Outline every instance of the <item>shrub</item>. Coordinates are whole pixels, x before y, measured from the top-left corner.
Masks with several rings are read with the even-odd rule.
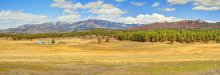
[[[100,35],[98,37],[98,44],[101,44],[101,41],[102,39]]]

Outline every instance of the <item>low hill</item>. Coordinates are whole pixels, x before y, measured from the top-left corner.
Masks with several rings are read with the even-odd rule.
[[[142,26],[138,26],[129,28],[127,29],[132,30],[146,29],[150,29],[163,28],[171,28],[186,29],[201,29],[205,28],[203,29],[212,28],[220,28],[220,22],[214,23],[210,23],[200,20],[193,21],[191,20],[182,20],[184,21],[172,22],[166,22],[158,23],[160,22],[156,23],[150,24]]]

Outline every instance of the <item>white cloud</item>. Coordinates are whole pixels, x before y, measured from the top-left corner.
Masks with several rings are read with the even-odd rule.
[[[168,17],[161,14],[156,13],[150,14],[152,15],[148,14],[140,14],[135,17],[130,17],[132,16],[126,17],[112,17],[96,16],[90,16],[84,19],[96,19],[107,20],[115,22],[120,22],[130,24],[148,24],[158,22],[173,22],[183,20],[183,19],[178,18],[171,16]]]
[[[80,20],[81,16],[82,15],[78,14],[79,13],[68,9],[65,9],[62,14],[62,16],[60,16],[56,19],[59,21],[66,21],[71,22]]]
[[[147,14],[141,14],[135,17],[130,17],[132,16],[126,17],[122,17],[121,14],[122,16],[125,12],[119,8],[118,8],[111,4],[107,4],[102,1],[103,0],[99,0],[95,2],[90,2],[79,7],[74,9],[69,7],[67,8],[66,6],[65,8],[61,7],[64,9],[62,16],[58,17],[58,19],[62,20],[66,21],[65,20],[69,21],[73,20],[78,19],[80,18],[81,20],[90,19],[96,19],[107,20],[115,22],[131,23],[148,24],[148,23],[161,22],[167,21],[169,22],[182,20],[177,18],[170,16],[172,17],[167,17],[163,15],[155,13],[151,15]],[[88,13],[90,13],[90,16],[83,18],[80,17],[80,13],[79,13],[75,10],[79,10],[80,9],[84,10]],[[147,4],[144,2],[133,2],[131,3],[137,6],[141,6]],[[164,10],[169,11],[173,11],[176,9],[174,8],[166,8]],[[157,3],[153,6],[159,6],[160,4],[161,3]],[[75,4],[71,2],[72,7]],[[60,4],[61,6],[63,5],[61,4]],[[64,3],[66,2],[65,0]],[[79,2],[78,4],[80,4]]]
[[[50,5],[52,6],[50,7],[56,7],[65,9],[69,9],[76,10],[80,8],[83,8],[83,5],[80,3],[75,3],[75,4],[71,2],[73,1],[61,0],[54,0],[54,3]]]
[[[141,6],[146,5],[146,2],[131,2],[131,4],[137,6]]]
[[[194,6],[192,9],[195,10],[204,10],[209,11],[216,10],[220,10],[220,0],[167,0],[167,2],[169,2],[171,4],[186,4],[190,2],[192,2]]]
[[[175,8],[160,8],[158,9],[166,12],[170,12],[175,11]]]
[[[1,16],[0,21],[0,29],[4,29],[17,27],[25,24],[32,24],[41,23],[49,21],[50,20],[46,17],[48,16],[38,15],[27,13],[25,13],[21,11],[15,11],[7,10],[3,10],[1,11],[0,12],[0,18]]]
[[[160,2],[156,2],[151,6],[154,7],[158,7],[160,4]]]
[[[192,9],[195,10],[205,10],[209,11],[214,10],[220,10],[220,0],[195,0],[194,5],[196,6]]]
[[[126,0],[114,0],[117,2],[124,2]]]
[[[70,15],[63,15],[58,17],[57,20],[60,21],[65,21],[69,22],[78,21],[80,19],[80,15],[76,15],[72,14]]]
[[[185,4],[194,0],[168,0],[166,1],[172,4]]]
[[[95,19],[106,20],[114,22],[121,22],[123,21],[119,21],[123,18],[119,16],[107,16],[103,15],[93,16],[91,15],[87,17],[82,20],[93,19]]]
[[[212,7],[200,6],[197,6],[193,7],[193,10],[205,10],[209,11],[214,10],[220,10],[220,7]]]
[[[194,4],[197,6],[201,5],[201,6],[214,7],[220,7],[220,0],[195,0]]]
[[[61,21],[74,22],[79,21],[81,19],[81,15],[75,12],[74,11],[75,14],[61,15],[56,18],[56,21]]]
[[[105,15],[119,15],[124,14],[124,12],[117,8],[111,8],[109,9],[101,8],[99,9],[90,9],[89,12],[94,14]]]
[[[85,5],[84,7],[90,10],[88,11],[93,14],[96,14],[109,16],[110,14],[110,16],[117,15],[117,16],[126,13],[120,9],[116,7],[111,4],[106,4],[102,1],[98,1],[96,2],[91,2]]]
[[[61,21],[77,21],[81,19],[81,16],[79,12],[78,11],[79,9],[86,10],[87,10],[88,13],[95,14],[101,16],[110,17],[115,16],[113,17],[119,16],[125,13],[125,12],[120,9],[116,7],[111,4],[107,4],[105,3],[101,0],[99,0],[95,2],[90,2],[84,5],[83,5],[80,3],[74,3],[70,1],[62,0],[54,0],[54,3],[50,6],[55,7],[56,7],[64,9],[63,13],[60,17],[59,15],[58,20]],[[84,12],[85,14],[85,11]],[[72,17],[72,20],[71,19]]]
[[[81,16],[77,11],[79,9],[81,9],[85,7],[80,3],[73,3],[72,1],[64,0],[54,0],[54,3],[51,4],[51,7],[60,8],[64,9],[63,14],[59,16],[58,16],[56,20],[61,21],[71,21],[69,22],[78,21],[79,20]]]
[[[214,20],[203,20],[206,22],[211,23],[215,23],[220,22],[220,21]]]
[[[183,20],[175,17],[169,16],[171,17],[167,17],[163,15],[157,13],[153,13],[152,15],[147,14],[143,15],[145,14],[141,14],[136,17],[130,17],[122,18],[122,20],[121,21],[125,23],[131,23],[129,24],[133,23],[142,24],[146,24],[158,22],[173,22]]]

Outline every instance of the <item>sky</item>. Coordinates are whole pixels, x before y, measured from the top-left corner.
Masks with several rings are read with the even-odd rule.
[[[55,22],[59,21],[74,22],[90,19],[96,19],[107,20],[115,22],[119,22],[131,24],[131,23],[146,24],[157,22],[171,22],[183,20],[194,20],[201,19],[205,21],[211,22],[215,22],[220,21],[220,0],[0,0],[0,29],[4,29],[17,27],[26,24],[37,24],[47,22]]]

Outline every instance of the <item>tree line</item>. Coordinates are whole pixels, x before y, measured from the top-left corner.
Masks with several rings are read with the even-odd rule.
[[[133,31],[127,30],[114,30],[96,29],[91,29],[93,30],[85,31],[79,31],[64,33],[49,33],[31,34],[8,34],[0,34],[0,38],[3,38],[17,40],[29,40],[41,38],[54,38],[63,37],[61,38],[69,37],[88,38],[93,38],[92,36],[98,37],[98,36],[103,38],[104,37],[109,37],[107,38],[109,41],[109,38],[115,38],[119,40],[126,40],[142,42],[165,42],[169,41],[172,43],[177,42],[184,43],[203,42],[208,43],[206,42],[213,41],[220,42],[220,29],[159,29],[141,30],[137,30]]]
[[[142,30],[134,31],[130,31],[123,33],[118,33],[117,38],[120,40],[127,40],[143,42],[163,42],[170,41],[171,43],[175,42],[186,43],[201,42],[205,42],[206,43],[210,41],[213,41],[220,42],[220,30],[218,29],[193,29],[189,30],[179,29],[155,29],[151,30]]]
[[[85,38],[92,38],[92,36],[95,36],[96,37],[100,35],[101,37],[102,35],[102,38],[105,36],[113,37],[114,35],[115,33],[116,35],[117,30],[113,30],[97,29],[91,29],[93,30],[83,31],[68,32],[66,33],[46,33],[32,34],[16,33],[6,33],[0,34],[0,38],[10,39],[15,40],[29,40],[43,38],[63,38],[70,37]]]

